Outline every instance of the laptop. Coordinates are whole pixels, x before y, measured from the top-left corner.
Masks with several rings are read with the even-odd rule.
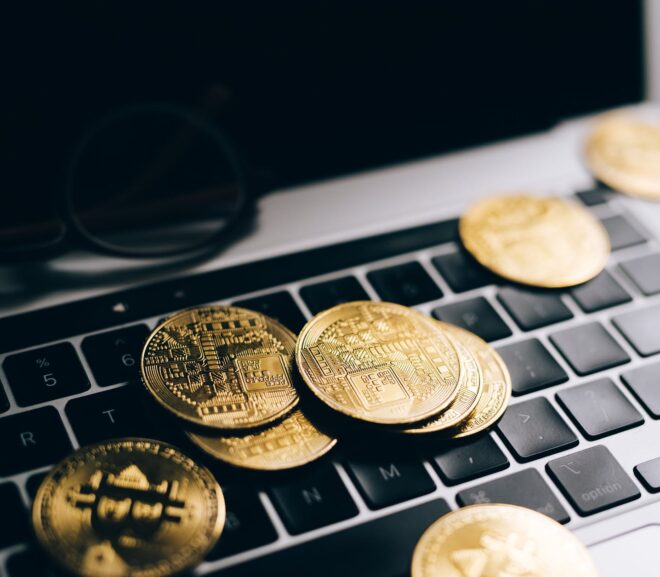
[[[587,173],[581,155],[584,138],[600,112],[621,107],[633,114],[653,116],[658,110],[650,101],[659,60],[652,40],[660,23],[653,2],[629,2],[395,3],[367,5],[130,6],[102,2],[73,6],[15,7],[7,20],[1,139],[4,212],[0,228],[45,236],[58,229],[48,207],[66,183],[76,149],[95,122],[133,106],[165,106],[204,113],[232,142],[257,184],[235,231],[218,239],[214,252],[191,258],[123,258],[74,243],[59,254],[5,258],[0,268],[0,471],[0,576],[17,577],[54,574],[32,545],[27,513],[38,485],[51,466],[84,444],[122,436],[166,437],[134,398],[138,361],[143,340],[162,318],[190,305],[234,303],[270,314],[296,332],[310,316],[339,302],[366,299],[395,301],[476,332],[498,350],[512,374],[513,396],[504,418],[489,432],[448,448],[430,438],[405,454],[388,447],[358,447],[342,442],[321,462],[280,475],[247,473],[206,460],[224,488],[229,513],[220,544],[192,574],[222,577],[265,575],[407,576],[414,545],[426,527],[443,513],[471,503],[508,502],[539,510],[570,528],[589,548],[602,576],[657,575],[660,522],[660,441],[660,342],[647,328],[649,317],[660,325],[660,207],[610,191]],[[564,196],[587,207],[607,227],[613,250],[605,272],[587,285],[551,293],[522,289],[486,273],[466,257],[457,238],[457,218],[476,199],[508,191]],[[4,247],[20,240],[6,233]]]

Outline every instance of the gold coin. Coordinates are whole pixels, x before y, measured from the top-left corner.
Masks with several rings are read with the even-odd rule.
[[[456,333],[460,332],[461,336],[455,335],[474,354],[483,374],[483,392],[476,406],[469,416],[454,429],[448,432],[455,439],[466,437],[485,430],[497,422],[506,409],[511,396],[512,386],[510,375],[505,363],[495,349],[476,335],[459,327],[454,327]]]
[[[459,229],[461,240],[468,251],[484,266],[502,277],[516,282],[539,287],[554,288],[573,286],[590,280],[603,270],[610,252],[609,237],[602,223],[584,208],[572,202],[557,198],[517,195],[488,198],[477,202],[460,218]]]
[[[100,443],[80,449],[56,466],[42,482],[33,504],[32,519],[37,540],[54,561],[73,574],[86,577],[164,577],[191,568],[201,561],[218,540],[225,522],[225,505],[222,491],[212,474],[173,447],[158,441],[128,438]]]
[[[460,390],[458,395],[449,407],[438,416],[423,424],[413,428],[402,430],[406,433],[417,434],[433,433],[453,428],[465,420],[475,409],[483,393],[483,379],[482,370],[471,349],[473,344],[470,338],[470,332],[450,324],[438,321],[434,321],[452,337],[457,350],[463,359],[463,370],[461,374]]]
[[[494,577],[514,576],[537,577],[597,577],[597,571],[585,546],[567,529],[547,516],[532,510],[516,506],[497,504],[486,504],[466,507],[443,516],[426,530],[414,550],[410,577],[463,577],[467,576]]]
[[[604,118],[593,130],[587,140],[585,148],[585,158],[588,166],[596,178],[614,189],[627,194],[656,200],[660,199],[660,127],[621,115],[612,115]]]
[[[312,462],[330,451],[337,441],[318,430],[305,416],[300,410],[296,410],[281,421],[258,432],[226,436],[188,431],[188,435],[195,444],[212,456],[235,466],[258,470],[281,470],[294,468]]]
[[[296,346],[296,361],[302,377],[315,395],[333,409],[351,417],[372,423],[395,425],[417,422],[437,414],[451,404],[458,394],[462,360],[453,343],[432,321],[417,311],[393,303],[361,301],[341,304],[321,313],[308,322],[300,333]]]
[[[216,306],[185,310],[169,318],[154,330],[144,346],[141,362],[142,382],[159,403],[178,417],[200,425],[221,429],[243,429],[265,425],[288,413],[298,402],[298,395],[293,385],[292,374],[295,335],[274,320],[259,313],[236,307]]]

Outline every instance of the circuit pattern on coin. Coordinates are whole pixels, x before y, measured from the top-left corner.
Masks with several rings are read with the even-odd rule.
[[[317,429],[300,410],[295,410],[280,421],[257,432],[232,435],[207,434],[189,431],[187,434],[194,443],[213,457],[236,466],[257,470],[283,470],[297,467],[312,462],[330,451],[337,441]]]
[[[291,410],[299,400],[292,381],[293,356],[296,337],[287,329],[275,321],[259,313],[236,307],[223,307],[217,306],[185,310],[165,320],[150,336],[143,350],[141,366],[143,383],[152,395],[166,408],[179,417],[200,425],[222,429],[242,429],[268,424]]]
[[[157,441],[128,438],[106,442],[80,449],[54,468],[42,483],[35,498],[32,514],[36,538],[55,562],[74,574],[86,577],[110,576],[125,577],[167,577],[198,564],[218,540],[225,522],[225,504],[221,489],[212,474],[172,447]]]
[[[491,504],[469,506],[447,514],[430,526],[422,536],[414,551],[412,563],[411,577],[463,577],[467,576],[498,577],[508,576],[543,577],[597,577],[597,572],[586,548],[570,531],[545,515],[532,510],[510,505]]]
[[[467,250],[484,266],[504,278],[520,283],[539,287],[556,288],[573,286],[590,280],[602,271],[610,254],[609,237],[602,223],[586,209],[572,202],[554,197],[540,197],[523,195],[493,197],[481,200],[471,206],[461,218],[459,224],[460,237]]]
[[[457,396],[462,368],[462,360],[453,343],[433,322],[417,311],[391,303],[359,301],[336,306],[314,317],[301,331],[296,346],[296,362],[303,378],[314,394],[330,407],[351,417],[373,423],[396,425],[416,422],[432,416],[445,409]]]

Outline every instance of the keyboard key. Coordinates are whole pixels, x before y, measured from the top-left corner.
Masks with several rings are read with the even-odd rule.
[[[646,238],[624,217],[620,215],[617,215],[601,220],[609,235],[611,247],[613,251],[640,244],[646,242]]]
[[[654,419],[660,419],[660,363],[656,362],[642,367],[625,372],[621,376],[622,380],[632,393]]]
[[[584,376],[629,362],[630,358],[627,354],[606,330],[602,325],[596,322],[586,324],[555,333],[549,337],[552,342],[578,375]]]
[[[314,314],[345,302],[370,300],[370,298],[355,277],[350,276],[319,283],[305,286],[300,289],[300,294],[310,311]]]
[[[250,488],[240,487],[222,487],[226,505],[226,519],[221,539],[207,557],[208,560],[215,560],[271,543],[277,539],[277,534],[256,492]]]
[[[411,306],[441,298],[443,294],[419,262],[410,262],[400,265],[371,271],[366,275],[369,281],[383,300],[397,303],[407,306]]]
[[[557,399],[586,438],[593,440],[640,425],[644,422],[643,417],[626,398],[611,379],[605,378],[564,390],[556,395]]]
[[[550,461],[547,465],[548,472],[580,515],[585,516],[593,514],[630,501],[640,497],[640,492],[628,475],[606,447],[599,445]]]
[[[11,475],[52,464],[66,456],[71,450],[71,444],[60,417],[56,409],[52,407],[46,407],[6,417],[0,418],[0,438],[6,455],[11,455],[11,459],[0,459],[0,477]]]
[[[154,437],[154,427],[140,401],[140,397],[134,389],[135,385],[129,385],[99,393],[88,395],[74,399],[68,402],[65,409],[66,414],[72,426],[80,445],[84,445],[110,438],[130,436]]]
[[[482,297],[466,300],[435,308],[431,314],[436,318],[460,326],[475,333],[483,339],[489,342],[510,336],[512,332],[486,299]]]
[[[525,341],[518,342],[498,348],[497,351],[505,362],[511,377],[513,394],[520,395],[559,384],[569,379],[566,373],[538,339],[530,339]]]
[[[31,499],[34,499],[39,488],[42,482],[47,475],[47,471],[42,473],[38,473],[30,476],[26,483],[26,488],[29,495]]]
[[[660,320],[660,305],[656,305],[650,307],[639,309],[613,317],[612,321],[615,326],[635,349],[637,353],[644,357],[656,354],[660,352]]]
[[[247,308],[263,313],[275,319],[297,334],[302,328],[306,322],[305,317],[291,295],[287,291],[282,291],[253,298],[237,301],[233,303],[236,306]]]
[[[45,347],[9,356],[5,360],[3,365],[12,391],[18,405],[24,407],[72,395],[89,389],[90,385],[85,372],[71,343],[61,343],[49,347]]]
[[[270,490],[270,495],[284,523],[291,534],[295,535],[343,520],[355,516],[358,512],[357,508],[333,466],[329,463],[325,463],[302,473],[289,482],[274,486]]]
[[[528,331],[566,320],[571,319],[573,315],[557,294],[510,287],[505,287],[500,290],[497,297],[522,330]]]
[[[656,493],[660,491],[660,458],[655,458],[634,467],[634,473],[648,491],[652,493]]]
[[[484,476],[505,469],[510,465],[507,458],[497,445],[490,435],[483,435],[475,439],[454,444],[450,448],[434,455],[433,461],[443,482],[448,485],[453,485]]]
[[[538,397],[508,407],[497,427],[504,441],[517,459],[522,462],[528,461],[573,447],[578,444],[578,439],[546,398]]]
[[[621,263],[620,267],[644,295],[650,296],[660,293],[660,254],[650,254]]]
[[[598,187],[593,189],[577,192],[576,195],[586,206],[594,206],[606,203],[611,199],[613,193],[610,189]]]
[[[23,542],[28,539],[30,533],[28,521],[28,512],[22,501],[18,488],[14,483],[7,482],[0,484],[0,509],[2,512],[2,521],[0,524],[0,549]]]
[[[521,506],[535,510],[548,516],[560,523],[567,523],[570,519],[566,511],[536,469],[527,469],[463,490],[457,494],[457,501],[460,506],[485,503],[503,503]]]
[[[442,255],[433,258],[432,263],[441,274],[453,291],[458,293],[463,292],[495,283],[495,278],[493,274],[481,265],[463,250]]]
[[[632,301],[630,296],[612,276],[606,271],[604,271],[590,281],[571,290],[571,294],[583,311],[589,313],[594,312]]]
[[[422,533],[436,520],[450,510],[444,499],[437,499],[339,531],[334,531],[322,536],[228,568],[212,574],[217,577],[244,577],[285,575],[289,577],[309,577],[310,573],[317,577],[365,577],[369,576],[398,577],[409,574],[411,554]]]
[[[406,457],[399,455],[383,455],[378,453],[352,458],[347,461],[347,468],[370,509],[378,509],[414,498],[435,491],[435,484],[420,461],[413,457]]]
[[[143,346],[150,333],[149,329],[146,325],[140,324],[117,330],[86,337],[82,342],[81,347],[98,385],[105,386],[132,381],[139,377],[139,361]]]
[[[0,383],[0,413],[7,411],[9,408],[9,403],[1,380]]]
[[[67,577],[62,571],[54,567],[50,561],[39,551],[31,549],[29,549],[14,554],[9,557],[6,565],[9,577]]]

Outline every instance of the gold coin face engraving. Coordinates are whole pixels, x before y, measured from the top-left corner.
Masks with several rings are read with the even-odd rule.
[[[189,568],[200,562],[217,541],[225,522],[225,505],[221,489],[212,474],[169,445],[145,439],[121,439],[86,447],[76,452],[54,468],[40,486],[33,505],[33,524],[38,541],[55,561],[76,575],[95,577],[100,575],[114,577],[165,577]]]
[[[222,429],[242,429],[264,425],[285,414],[297,404],[298,396],[292,381],[293,354],[295,346],[295,336],[287,329],[272,319],[255,312],[235,307],[203,307],[184,311],[169,318],[156,328],[145,344],[142,356],[141,368],[143,383],[156,400],[177,416],[200,425]]]
[[[420,434],[436,432],[449,429],[458,425],[470,415],[478,404],[483,392],[483,380],[482,371],[470,347],[471,343],[469,337],[471,333],[453,325],[438,321],[434,321],[454,339],[456,348],[463,359],[463,370],[461,374],[460,390],[456,398],[442,414],[414,428],[404,430],[405,433]]]
[[[586,209],[572,202],[557,198],[517,195],[488,198],[477,202],[460,218],[459,229],[461,240],[468,251],[484,266],[502,277],[516,282],[539,287],[554,288],[573,286],[590,280],[603,270],[610,253],[609,237],[601,222]]]
[[[353,302],[336,306],[316,316],[303,329],[296,344],[296,361],[302,377],[315,395],[332,408],[354,418],[374,423],[396,425],[419,421],[432,416],[445,409],[457,397],[462,366],[462,360],[453,343],[433,322],[417,311],[391,303],[379,302]]]
[[[214,434],[187,433],[194,443],[213,457],[236,466],[258,470],[282,470],[297,467],[312,462],[330,451],[337,441],[318,430],[305,416],[300,410],[295,410],[281,421],[258,432],[230,436]]]
[[[594,128],[587,140],[585,148],[585,158],[588,166],[598,179],[614,189],[630,195],[653,199],[660,199],[660,127],[627,116],[615,114],[603,118]]]
[[[443,516],[426,530],[414,550],[411,577],[546,577],[597,577],[597,572],[586,548],[570,531],[543,514],[516,506],[493,504],[468,506]]]

